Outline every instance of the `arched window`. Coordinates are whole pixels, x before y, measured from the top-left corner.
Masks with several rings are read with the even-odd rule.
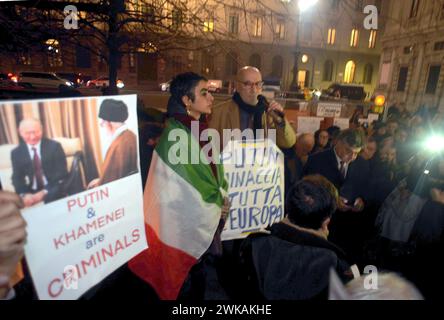
[[[334,66],[332,61],[330,60],[326,60],[324,64],[323,77],[323,81],[332,81],[333,70],[333,66]]]
[[[283,58],[280,56],[274,56],[272,60],[272,74],[274,77],[281,78],[283,73]]]
[[[367,64],[365,67],[364,72],[363,83],[366,84],[371,84],[372,82],[373,66],[371,64]]]
[[[238,57],[236,53],[234,52],[230,52],[226,55],[225,68],[225,72],[227,76],[232,76],[237,74],[238,65],[237,58]]]
[[[251,54],[249,61],[249,65],[255,67],[259,69],[261,69],[261,56],[258,54],[253,54],[252,56]]]
[[[351,60],[347,62],[344,75],[344,83],[352,83],[354,80],[356,66],[354,62],[354,61]]]

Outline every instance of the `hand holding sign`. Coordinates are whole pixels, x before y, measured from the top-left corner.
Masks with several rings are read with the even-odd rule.
[[[16,268],[17,264],[23,256],[24,249],[24,245],[26,238],[26,223],[20,213],[20,208],[23,208],[23,204],[19,196],[14,193],[2,191],[0,191],[0,298],[6,294],[6,290],[9,284],[9,279],[13,274]]]

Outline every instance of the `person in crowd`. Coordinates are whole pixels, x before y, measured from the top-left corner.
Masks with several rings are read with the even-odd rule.
[[[64,180],[68,174],[66,156],[60,143],[50,139],[43,137],[43,129],[40,121],[32,118],[26,118],[21,121],[19,125],[19,134],[22,140],[18,146],[11,151],[12,172],[12,181],[16,193],[22,197],[25,207],[29,207],[41,202],[48,203],[59,199],[64,196],[63,187]]]
[[[315,144],[312,150],[311,149],[311,154],[314,154],[322,151],[328,148],[329,140],[329,134],[327,130],[319,129],[315,132],[314,136],[315,140]]]
[[[147,122],[140,126],[139,127],[139,146],[140,162],[142,181],[142,185],[144,188],[148,175],[148,173],[153,153],[154,150],[159,140],[164,128],[163,125],[155,122]]]
[[[363,118],[364,118],[364,107],[361,105],[357,105],[349,121],[349,127],[352,128],[359,128],[360,126],[359,120]]]
[[[313,134],[308,133],[304,133],[300,135],[299,135],[296,142],[295,147],[297,157],[300,159],[303,165],[307,162],[310,152],[313,148],[315,143],[315,139],[313,135]]]
[[[245,66],[238,71],[236,79],[236,91],[231,99],[214,107],[211,115],[209,118],[209,127],[217,130],[222,140],[224,129],[239,129],[243,131],[246,129],[252,129],[256,138],[256,130],[260,129],[264,129],[266,137],[269,129],[276,129],[276,144],[281,148],[289,148],[293,147],[296,141],[296,135],[292,127],[284,115],[284,109],[278,102],[274,101],[269,102],[261,95],[263,83],[261,72],[257,68],[249,66]]]
[[[328,180],[319,175],[303,177],[304,179],[296,183],[287,195],[286,204],[286,216],[283,221],[273,224],[267,233],[256,233],[249,236],[242,245],[240,258],[243,271],[248,282],[240,285],[240,297],[258,298],[270,300],[326,299],[328,294],[329,274],[330,268],[334,268],[344,282],[351,280],[353,276],[345,253],[338,247],[328,241],[330,219],[336,208],[337,200],[337,190]]]
[[[328,149],[333,147],[336,142],[336,140],[341,130],[338,126],[330,126],[327,130],[329,137],[328,143],[325,149]]]
[[[395,118],[390,118],[386,123],[387,130],[387,134],[394,136],[397,129],[398,129],[399,125],[398,120],[394,119]]]
[[[24,206],[23,200],[15,193],[0,190],[0,300],[7,299],[12,299],[16,296],[11,286],[12,278],[16,270],[18,264],[22,258],[24,253],[24,245],[26,241],[26,223],[21,215],[20,211]]]
[[[100,177],[91,181],[88,186],[89,189],[111,182],[138,172],[137,143],[137,137],[128,127],[125,122],[128,118],[128,108],[123,101],[112,99],[105,99],[101,104],[99,112],[100,124],[105,130],[108,136],[111,137],[112,142],[107,150],[104,162],[102,165],[102,173]]]
[[[197,164],[180,161],[176,164],[167,164],[172,170],[165,170],[165,161],[169,161],[169,138],[171,130],[179,130],[189,138],[179,143],[187,143],[187,150],[193,150],[191,144],[198,143],[199,152],[209,142],[199,139],[201,133],[208,128],[206,116],[212,113],[212,106],[214,99],[208,89],[209,85],[207,78],[192,72],[187,72],[175,76],[171,83],[167,111],[168,118],[165,129],[159,141],[156,161],[151,163],[144,199],[146,205],[158,206],[157,212],[151,212],[150,221],[160,221],[153,225],[147,222],[148,227],[154,229],[153,233],[161,233],[163,229],[162,223],[170,222],[172,218],[179,221],[174,222],[180,226],[175,229],[182,231],[175,235],[177,242],[186,242],[190,248],[206,248],[196,259],[196,263],[190,263],[188,255],[183,254],[176,257],[180,263],[180,267],[171,265],[171,258],[168,253],[163,251],[164,246],[159,239],[151,241],[149,249],[143,252],[129,263],[130,269],[141,278],[153,285],[161,298],[172,295],[181,300],[192,301],[225,297],[225,292],[219,284],[217,272],[217,265],[222,252],[221,233],[224,227],[230,206],[226,195],[227,183],[224,176],[222,165],[212,157],[218,157],[214,148],[208,153],[201,152],[201,156],[206,156],[206,161],[201,161]],[[163,172],[165,179],[172,181],[174,187],[183,188],[185,184],[195,188],[195,192],[185,190],[179,195],[188,197],[178,201],[178,195],[173,199],[178,207],[182,209],[181,218],[174,216],[177,209],[172,210],[168,204],[164,204],[158,192],[149,192],[149,181],[157,181],[155,173]],[[188,201],[197,205],[193,212],[188,212],[180,201]],[[187,217],[192,221],[199,221],[198,225],[194,226],[192,230],[184,225],[184,221]],[[200,221],[203,212],[208,215],[205,222]],[[183,273],[183,265],[189,266],[187,274]],[[196,126],[198,132],[193,131],[191,126]],[[183,278],[184,282],[177,282],[177,278]],[[190,138],[196,134],[195,139]],[[205,195],[200,193],[205,191]]]
[[[441,279],[434,277],[444,266],[442,260],[442,254],[444,246],[444,160],[441,154],[430,159],[424,155],[417,155],[415,165],[407,178],[402,180],[395,189],[387,198],[379,211],[376,223],[378,238],[376,254],[378,264],[385,268],[401,272],[410,280],[416,284],[426,298],[438,299],[441,295],[440,289],[444,283]]]

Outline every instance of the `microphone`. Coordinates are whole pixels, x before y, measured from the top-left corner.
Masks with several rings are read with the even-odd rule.
[[[268,112],[273,118],[278,126],[283,126],[281,125],[285,124],[284,119],[285,115],[283,112],[275,110],[271,110],[270,113],[269,110],[270,104],[266,97],[262,95],[258,95],[258,102],[265,105],[266,112]]]

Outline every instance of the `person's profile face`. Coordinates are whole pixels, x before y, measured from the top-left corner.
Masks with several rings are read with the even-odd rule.
[[[319,135],[318,142],[318,143],[321,147],[325,147],[327,144],[329,139],[329,135],[327,131],[321,131]]]
[[[244,102],[250,105],[256,105],[258,102],[258,95],[262,93],[262,89],[263,83],[261,73],[253,69],[248,69],[241,72],[236,82],[236,90]]]
[[[33,122],[28,122],[22,125],[19,131],[20,136],[21,136],[25,143],[32,146],[37,144],[41,141],[42,135],[42,128],[40,124],[36,121],[31,121]]]
[[[212,95],[208,90],[208,82],[206,81],[200,80],[194,89],[194,93],[195,99],[191,103],[190,109],[195,112],[199,113],[200,114],[211,114],[211,110],[214,99]]]

